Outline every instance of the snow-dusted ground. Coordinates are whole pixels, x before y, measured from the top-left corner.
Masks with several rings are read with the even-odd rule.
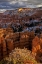
[[[21,18],[25,18],[26,16],[31,16],[37,12],[37,10],[39,10],[39,9],[36,9],[34,10],[34,9],[31,9],[29,10],[27,9],[25,10],[24,9],[22,11],[19,11],[19,9],[16,9],[16,10],[8,10],[4,12],[3,15],[10,15],[11,18],[13,14],[15,16],[15,20],[18,17],[17,21],[19,21],[19,19],[21,19]],[[23,20],[21,20],[21,23],[23,23],[24,24],[22,28],[23,30],[22,30],[23,33],[24,31],[34,31],[35,32],[36,29],[39,28],[42,31],[42,21],[39,20],[38,19],[32,19],[32,20],[29,20],[27,21],[23,19]],[[7,28],[8,26],[11,25],[11,27],[15,29],[15,27],[18,33],[19,25],[21,26],[21,24],[17,22],[16,24],[15,23],[14,24],[10,22],[3,23],[1,20],[0,24],[2,28]],[[26,27],[25,24],[30,25]],[[4,19],[8,19],[3,17],[3,21]],[[32,23],[35,25],[31,26]],[[38,24],[41,24],[41,26],[38,25]],[[42,16],[41,16],[41,19],[42,19]],[[27,28],[24,28],[24,26]],[[39,23],[37,24],[37,23]],[[17,15],[17,16],[16,15]],[[9,18],[10,19],[10,18]],[[12,24],[12,25],[11,25]]]

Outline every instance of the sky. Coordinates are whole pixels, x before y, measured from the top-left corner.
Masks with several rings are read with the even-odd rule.
[[[13,9],[23,7],[29,8],[42,7],[42,0],[0,0],[0,12],[2,12],[8,9]]]

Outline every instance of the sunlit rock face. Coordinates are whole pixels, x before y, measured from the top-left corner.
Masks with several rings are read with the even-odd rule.
[[[24,11],[29,11],[34,9],[28,8],[19,8],[18,10],[19,12]]]
[[[36,35],[35,37],[32,41],[32,52],[35,56],[35,52],[36,54],[38,50],[42,50],[42,40],[41,35],[39,39]]]
[[[0,29],[0,53],[1,57],[0,55],[0,60],[10,55],[8,54],[12,52],[13,54],[13,51],[12,50],[17,47],[18,47],[16,50],[18,50],[18,48],[20,48],[21,51],[21,47],[23,50],[24,47],[28,49],[31,51],[31,55],[34,57],[35,55],[37,61],[38,59],[39,54],[40,56],[42,53],[42,35],[41,33],[40,37],[34,35],[36,34],[34,32],[30,32],[26,31],[27,32],[22,32],[18,33],[20,32],[14,33],[13,30],[10,28],[5,29],[7,28],[3,29]],[[28,48],[32,47],[32,50],[31,50]],[[26,54],[28,54],[27,51]],[[37,54],[38,56],[36,57]],[[13,57],[12,55],[11,57]],[[20,35],[20,36],[19,37],[19,35]],[[25,52],[25,49],[24,50]],[[17,53],[18,53],[19,52],[17,52]],[[21,53],[21,52],[20,51],[20,53]],[[24,54],[23,53],[23,55],[24,55]],[[9,59],[10,59],[10,58],[9,57]]]
[[[22,7],[21,9],[20,7],[18,11],[20,12],[23,11]]]

